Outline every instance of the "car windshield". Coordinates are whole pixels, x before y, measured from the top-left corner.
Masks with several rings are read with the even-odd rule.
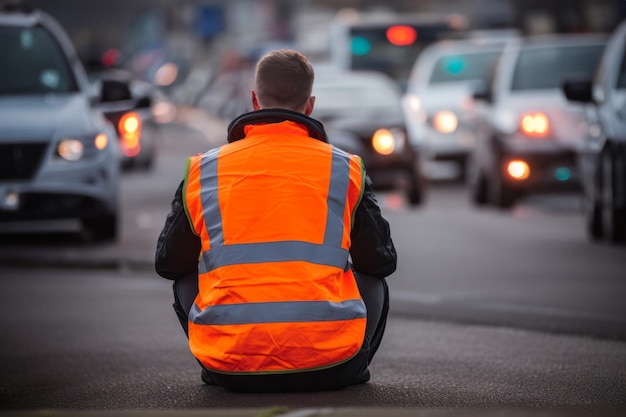
[[[531,48],[522,50],[516,63],[511,90],[559,89],[565,79],[573,79],[577,78],[586,79],[591,78],[604,48],[603,44],[593,44],[591,45],[578,45],[556,46],[548,48]]]
[[[460,81],[472,81],[479,80],[486,81],[490,69],[499,53],[496,51],[487,51],[483,52],[462,54],[464,53],[459,53],[446,55],[439,58],[434,67],[429,81],[430,85]]]
[[[336,109],[341,111],[342,109],[349,110],[388,107],[398,107],[400,102],[399,93],[391,84],[380,82],[376,79],[364,79],[363,82],[348,81],[327,83],[321,82],[314,86],[314,94],[316,98],[315,108],[322,110]]]
[[[63,93],[77,91],[77,86],[68,62],[60,46],[47,30],[41,27],[26,28],[18,27],[0,27],[0,51],[2,51],[3,58],[0,64],[0,94],[4,95],[17,94],[32,94]]]

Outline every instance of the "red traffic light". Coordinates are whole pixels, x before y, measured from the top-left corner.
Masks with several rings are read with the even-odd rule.
[[[414,27],[403,25],[396,25],[388,28],[386,32],[387,39],[391,44],[399,46],[407,46],[413,44],[417,38],[417,33]]]

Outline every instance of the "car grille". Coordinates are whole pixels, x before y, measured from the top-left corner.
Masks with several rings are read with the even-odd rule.
[[[49,143],[21,143],[17,144],[0,144],[0,180],[24,180],[32,178],[40,165],[48,144]]]

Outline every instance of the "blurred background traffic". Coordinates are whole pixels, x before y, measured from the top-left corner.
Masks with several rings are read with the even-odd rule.
[[[422,0],[418,1],[236,0],[147,0],[92,2],[77,0],[34,0],[26,1],[2,1],[0,40],[2,83],[41,64],[22,59],[36,46],[30,9],[42,9],[60,24],[73,46],[63,48],[72,66],[72,47],[84,69],[89,106],[106,119],[105,125],[88,132],[98,150],[114,148],[120,168],[150,170],[158,156],[163,124],[184,122],[202,129],[203,116],[218,117],[226,122],[248,110],[255,61],[267,50],[284,47],[296,48],[309,56],[316,68],[317,117],[325,123],[333,143],[362,156],[377,190],[402,190],[410,206],[427,204],[429,183],[443,176],[467,185],[468,200],[479,207],[489,205],[508,210],[521,198],[534,193],[570,191],[583,194],[585,227],[590,238],[619,242],[626,239],[626,158],[624,148],[625,126],[621,118],[604,115],[624,111],[623,83],[623,35],[606,59],[605,47],[626,15],[624,0]],[[98,238],[116,238],[118,173],[115,168],[101,178],[85,178],[91,189],[80,186],[64,191],[48,184],[25,186],[24,182],[46,174],[32,159],[23,144],[11,144],[19,127],[7,111],[0,119],[0,137],[3,155],[0,219],[10,221],[76,214]],[[68,167],[67,162],[83,161],[92,143],[67,141],[67,135],[56,133],[50,175]],[[60,85],[58,70],[42,66],[34,75],[48,97]],[[615,68],[602,78],[597,75],[601,66]],[[4,89],[2,98],[21,94],[18,90]],[[19,173],[29,160],[33,166],[29,173]],[[87,215],[86,206],[101,205]],[[22,141],[33,142],[31,131]],[[576,93],[565,91],[566,82]],[[54,165],[56,157],[66,165]],[[110,142],[102,143],[102,133]]]

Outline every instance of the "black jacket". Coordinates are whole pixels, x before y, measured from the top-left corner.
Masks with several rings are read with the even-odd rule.
[[[356,210],[351,235],[351,245],[350,252],[353,269],[357,272],[383,279],[396,271],[397,255],[390,233],[389,223],[383,218],[372,188],[371,180],[366,176],[364,195]],[[164,227],[158,239],[155,261],[155,268],[158,274],[165,278],[175,280],[196,272],[201,246],[200,237],[193,232],[183,206],[183,182],[181,182],[172,201],[170,213],[167,215]],[[283,110],[261,110],[255,112],[247,113],[234,120],[229,127],[229,142],[242,139],[243,125],[254,123],[269,123],[286,120],[292,120],[307,126],[311,136],[327,142],[323,127],[319,122],[302,114]]]

